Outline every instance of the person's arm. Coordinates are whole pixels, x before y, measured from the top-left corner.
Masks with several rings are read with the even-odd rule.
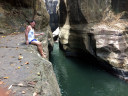
[[[35,33],[33,34],[36,36],[44,35],[44,33],[37,34]]]
[[[28,38],[28,34],[30,30],[30,27],[28,25],[25,31],[25,36],[27,46],[29,43]]]

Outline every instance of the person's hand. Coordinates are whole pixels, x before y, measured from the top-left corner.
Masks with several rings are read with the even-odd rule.
[[[44,35],[44,33],[40,33],[40,35]]]
[[[26,44],[29,45],[29,41],[27,39]]]

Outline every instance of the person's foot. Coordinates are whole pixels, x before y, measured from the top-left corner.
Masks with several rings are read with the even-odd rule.
[[[41,57],[46,58],[46,55],[44,55]]]
[[[46,53],[43,53],[41,56],[44,58],[46,58]]]

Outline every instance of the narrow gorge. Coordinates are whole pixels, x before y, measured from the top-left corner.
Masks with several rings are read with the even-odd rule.
[[[127,96],[127,92],[128,88],[127,84],[128,78],[128,5],[128,0],[0,0],[0,73],[0,96],[3,88],[7,87],[7,89],[12,96]],[[31,20],[33,20],[36,22],[35,31],[37,33],[43,33],[45,34],[35,38],[40,41],[43,47],[43,50],[46,54],[46,58],[42,58],[38,52],[37,47],[30,44],[28,45],[25,44],[25,30]]]

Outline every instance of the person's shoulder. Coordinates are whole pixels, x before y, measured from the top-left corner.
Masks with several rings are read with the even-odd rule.
[[[25,28],[27,29],[31,29],[31,26],[29,25]]]

